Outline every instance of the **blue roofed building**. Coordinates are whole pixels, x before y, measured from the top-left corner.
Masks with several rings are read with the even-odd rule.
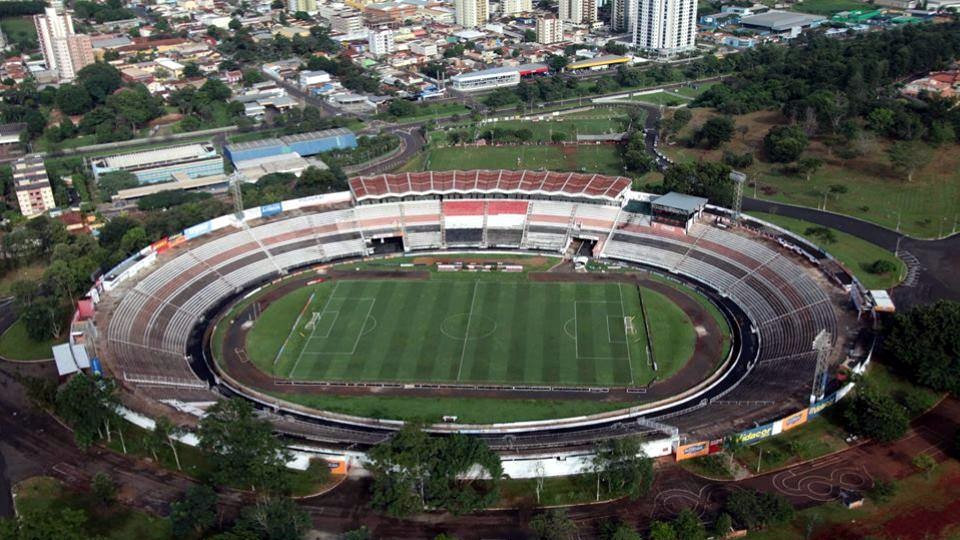
[[[301,156],[310,156],[327,151],[352,148],[357,146],[356,135],[351,131],[344,128],[332,129],[240,143],[224,145],[224,154],[235,165],[239,162],[285,154],[295,153]]]

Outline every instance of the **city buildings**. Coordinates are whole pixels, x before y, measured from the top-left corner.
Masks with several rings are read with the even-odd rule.
[[[472,28],[484,25],[487,21],[489,17],[489,0],[455,0],[454,4],[456,24],[466,28]]]
[[[312,14],[317,12],[317,0],[287,0],[287,8],[289,12],[296,12],[300,11]]]
[[[321,17],[327,20],[333,33],[350,35],[362,32],[363,28],[363,20],[360,12],[355,9],[349,8],[341,4],[327,4],[320,6],[319,12]]]
[[[561,20],[553,17],[539,17],[536,21],[536,26],[537,42],[541,44],[552,44],[563,40],[563,25]]]
[[[509,15],[519,13],[525,13],[533,10],[532,0],[501,0],[501,11],[503,15]]]
[[[669,55],[693,49],[696,30],[696,19],[697,5],[696,0],[627,0],[625,18],[631,24],[632,42],[634,46],[663,55]]]
[[[30,218],[40,215],[56,206],[51,188],[42,157],[35,155],[31,155],[18,159],[12,166],[14,188],[21,213],[26,217]]]
[[[610,27],[612,32],[623,32],[628,31],[631,27],[631,23],[628,14],[628,4],[631,3],[635,4],[635,2],[631,2],[628,0],[611,0],[610,17]]]
[[[591,25],[597,22],[597,5],[595,0],[559,0],[559,17],[562,21],[566,21],[575,24],[582,24]]]
[[[64,9],[62,2],[55,0],[45,10],[43,15],[34,15],[34,22],[37,32],[37,37],[47,68],[56,74],[61,81],[72,81],[79,70],[95,61],[90,36],[75,34],[72,18]]]
[[[381,56],[392,53],[395,49],[394,38],[394,32],[387,28],[381,28],[377,29],[372,29],[368,30],[368,44],[370,53],[376,56]]]
[[[502,67],[464,73],[451,77],[450,81],[455,90],[466,92],[487,90],[501,87],[516,86],[520,81],[522,77],[549,73],[549,68],[544,64],[527,64],[514,67]]]

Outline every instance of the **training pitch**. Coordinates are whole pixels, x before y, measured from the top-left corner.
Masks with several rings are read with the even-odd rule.
[[[262,369],[278,377],[297,380],[443,382],[542,385],[647,385],[655,375],[648,359],[640,292],[636,286],[618,283],[502,282],[481,280],[335,280],[313,285],[286,295],[266,308],[247,337],[247,346],[251,359]]]

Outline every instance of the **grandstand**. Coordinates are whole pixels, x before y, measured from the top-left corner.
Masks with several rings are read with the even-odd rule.
[[[301,267],[371,256],[381,241],[394,240],[406,251],[495,248],[563,253],[574,240],[592,243],[595,258],[656,270],[710,291],[740,329],[735,353],[720,372],[672,400],[591,417],[497,426],[438,425],[431,429],[483,433],[494,442],[503,436],[535,446],[585,440],[580,429],[621,436],[636,417],[683,417],[681,424],[692,430],[718,429],[712,402],[736,409],[738,422],[769,418],[773,411],[807,400],[817,357],[810,344],[822,329],[831,333],[836,351],[843,345],[840,298],[845,294],[803,258],[773,240],[778,233],[754,221],[755,230],[718,228],[706,216],[726,211],[701,205],[688,228],[659,226],[656,214],[637,211],[631,200],[657,201],[657,197],[629,192],[629,179],[586,174],[522,171],[454,171],[446,173],[412,173],[350,179],[351,193],[310,197],[249,211],[245,224],[228,215],[188,229],[184,234],[150,247],[112,271],[98,285],[98,348],[108,369],[130,390],[169,403],[213,400],[207,368],[218,371],[217,384],[274,407],[277,402],[200,359],[200,336],[211,318],[238,295]],[[277,420],[298,436],[331,444],[373,444],[397,426],[386,422],[290,407],[302,421]]]

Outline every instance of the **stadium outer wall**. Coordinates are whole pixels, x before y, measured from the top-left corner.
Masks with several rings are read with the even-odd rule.
[[[395,429],[397,424],[387,421],[377,421],[372,424],[365,422],[354,423],[357,419],[350,417],[344,417],[341,415],[324,415],[320,416],[307,414],[309,413],[293,410],[282,410],[277,408],[276,403],[272,403],[268,400],[253,400],[259,401],[264,407],[275,410],[283,414],[295,414],[304,417],[313,417],[318,420],[323,421],[343,422],[349,425],[354,425],[368,430]],[[592,420],[581,419],[577,419],[565,428],[577,428],[591,425]],[[631,413],[627,411],[626,416],[613,416],[605,419],[611,421],[617,421],[629,417]],[[132,276],[137,271],[128,267],[120,269],[123,272],[127,272]],[[196,362],[192,363],[196,370],[202,374],[204,368]],[[514,426],[522,428],[521,430],[525,430],[531,428],[537,429],[542,427],[546,428],[546,426],[538,426]],[[211,372],[207,372],[208,379],[216,380],[216,376]],[[817,250],[826,257],[830,256],[812,245],[813,250]],[[440,426],[442,431],[450,430],[451,426]],[[808,245],[807,241],[797,238],[798,243],[802,242],[802,245]],[[243,392],[243,387],[232,388],[233,391]],[[498,430],[504,426],[489,426],[494,430]],[[195,340],[194,347],[198,343],[202,343],[202,340]],[[865,362],[857,367],[860,369],[867,363]],[[697,409],[698,405],[692,405],[690,408]],[[719,209],[713,209],[721,213],[725,210]],[[150,254],[146,254],[145,259],[149,258]],[[749,365],[748,361],[743,365]],[[649,409],[645,413],[650,414]],[[762,224],[768,227],[769,224]],[[196,357],[203,357],[203,354]],[[869,361],[869,355],[866,360]],[[843,388],[849,389],[849,386]],[[252,398],[255,396],[246,396]],[[150,265],[148,263],[143,266]],[[671,414],[675,411],[670,411]]]

